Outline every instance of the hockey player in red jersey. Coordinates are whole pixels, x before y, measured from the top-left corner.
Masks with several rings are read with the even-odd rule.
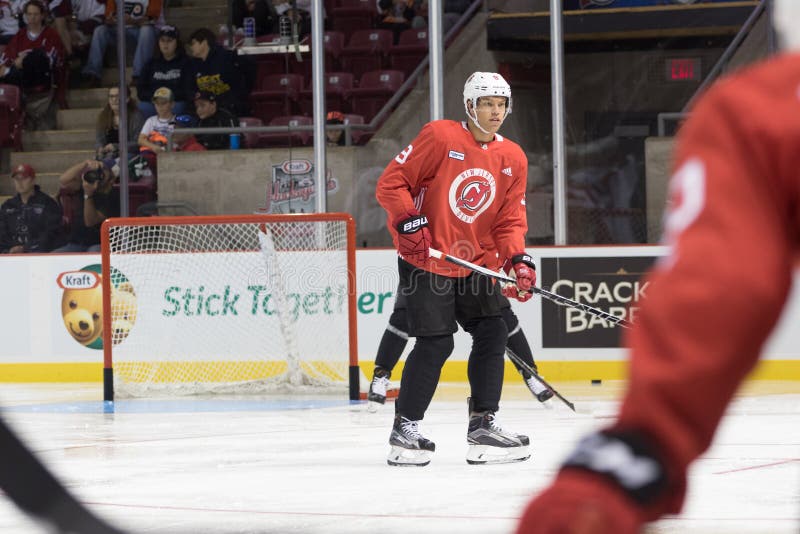
[[[488,262],[486,245],[480,237],[489,235],[508,270],[516,274],[517,285],[503,288],[503,293],[523,301],[530,299],[529,289],[535,282],[535,266],[524,250],[524,235],[527,229],[525,205],[527,158],[519,146],[497,133],[512,107],[510,87],[500,74],[476,72],[467,79],[464,89],[464,104],[469,121],[461,122],[442,120],[426,124],[412,143],[391,161],[378,181],[376,197],[387,212],[390,231],[399,254],[400,294],[406,299],[408,334],[417,338],[404,367],[395,420],[390,437],[391,450],[387,462],[392,465],[427,465],[436,446],[421,435],[418,429],[435,391],[443,364],[452,351],[458,320],[474,340],[467,368],[470,388],[467,462],[472,463],[501,463],[528,459],[529,438],[503,429],[496,419],[502,385],[507,329],[500,313],[499,289],[490,278],[429,257],[430,247],[479,264]]]
[[[727,405],[747,374],[755,367],[763,344],[779,318],[790,288],[794,262],[800,250],[800,98],[800,55],[791,52],[719,81],[700,99],[678,136],[665,237],[671,251],[651,272],[648,296],[626,341],[630,348],[630,379],[617,420],[609,427],[583,439],[568,457],[553,483],[529,504],[518,526],[517,534],[627,534],[639,532],[645,523],[681,511],[686,490],[688,466],[708,447]],[[773,20],[795,32],[800,15],[800,1],[777,0]],[[800,44],[800,32],[781,35],[789,45]],[[744,265],[752,259],[757,269]]]

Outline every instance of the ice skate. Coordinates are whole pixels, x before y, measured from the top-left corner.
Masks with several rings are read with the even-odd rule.
[[[389,440],[391,448],[387,461],[388,465],[399,466],[424,466],[429,464],[432,454],[435,450],[435,444],[421,435],[418,428],[419,421],[412,421],[398,414],[395,417],[394,425]]]
[[[531,375],[527,377],[523,374],[524,381],[526,385],[539,402],[545,402],[554,396],[552,390],[537,380],[535,376]]]
[[[381,367],[376,367],[374,373],[367,396],[368,403],[367,408],[369,412],[376,412],[379,406],[385,404],[386,398],[391,372]]]
[[[468,429],[467,440],[469,445],[466,459],[469,464],[492,464],[518,462],[526,460],[530,457],[528,436],[517,434],[502,428],[497,420],[494,412],[490,411],[483,412],[471,412]]]

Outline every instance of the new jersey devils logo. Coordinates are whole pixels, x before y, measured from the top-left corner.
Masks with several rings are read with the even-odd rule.
[[[464,187],[460,196],[457,200],[456,205],[459,208],[465,209],[473,212],[483,205],[484,202],[488,197],[491,192],[491,188],[487,183],[479,182],[471,182]]]
[[[452,212],[462,221],[471,223],[484,211],[491,205],[496,194],[496,184],[493,175],[484,169],[472,168],[462,172],[452,182],[449,192],[449,202]]]

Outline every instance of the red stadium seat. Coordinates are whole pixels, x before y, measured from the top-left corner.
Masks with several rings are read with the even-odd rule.
[[[325,64],[326,72],[330,71],[331,72],[339,70],[339,64],[341,53],[345,45],[345,33],[338,31],[325,31],[324,36]]]
[[[357,129],[353,129],[351,132],[352,140],[353,144],[358,145],[366,143],[372,136],[373,132],[367,130]],[[361,125],[365,124],[364,118],[362,115],[354,114],[345,114],[345,123]]]
[[[256,54],[249,56],[256,63],[257,79],[263,76],[274,74],[287,73],[287,62],[284,54],[265,53],[261,54]],[[269,43],[273,43],[278,44],[280,38],[279,34],[266,34],[261,36],[256,37],[256,43],[262,44]]]
[[[325,31],[323,38],[323,48],[325,56],[325,60],[324,68],[325,72],[339,71],[339,57],[344,46],[345,38],[344,33],[336,31]],[[298,61],[295,54],[291,53],[286,55],[288,59],[289,68],[289,72],[302,75],[306,80],[310,80],[312,76],[312,57],[310,53],[305,53],[301,55],[301,61]]]
[[[253,132],[251,133],[245,132],[242,137],[244,138],[244,148],[256,148],[260,146],[260,133]],[[254,117],[239,117],[239,123],[241,127],[252,127],[263,126],[264,124],[261,119]]]
[[[391,69],[403,71],[407,78],[413,71],[428,54],[428,33],[426,29],[409,29],[403,31],[400,36],[398,44],[391,47],[389,53],[389,65]]]
[[[301,131],[296,130],[287,132],[265,133],[260,134],[260,138],[259,142],[261,146],[274,148],[285,147],[289,147],[306,146],[310,144],[314,133],[310,130]],[[269,126],[309,126],[313,124],[313,120],[309,117],[298,115],[276,116],[269,122]]]
[[[353,33],[340,56],[341,71],[351,72],[358,81],[365,72],[383,69],[388,63],[387,57],[393,42],[393,33],[389,30],[380,29],[360,30]]]
[[[351,113],[362,115],[365,121],[371,121],[394,94],[398,92],[405,79],[403,72],[395,70],[379,70],[365,73],[362,77],[358,87],[347,92],[350,102]]]
[[[256,82],[256,89],[250,93],[249,99],[254,116],[267,123],[274,117],[284,115],[293,115],[299,113],[298,99],[303,86],[303,77],[296,74],[274,74],[260,77]]]
[[[24,119],[24,110],[22,106],[20,90],[16,85],[0,84],[0,147],[11,147],[17,151],[22,151],[22,130]]]
[[[354,87],[354,78],[351,73],[343,72],[329,72],[325,74],[325,91],[326,109],[330,111],[338,111],[345,112],[349,110],[349,102],[347,98],[347,92]],[[309,84],[309,87],[301,92],[299,103],[301,111],[304,115],[313,115],[313,90]]]

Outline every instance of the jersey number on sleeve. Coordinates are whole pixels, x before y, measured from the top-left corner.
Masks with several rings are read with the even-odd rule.
[[[395,161],[399,164],[404,164],[408,157],[411,153],[413,149],[413,145],[410,144],[406,149],[402,151],[395,157]]]
[[[705,187],[706,175],[704,163],[698,158],[690,158],[673,175],[669,188],[669,194],[670,204],[666,214],[664,240],[668,246],[673,247],[681,233],[695,221],[704,208],[705,200]]]

